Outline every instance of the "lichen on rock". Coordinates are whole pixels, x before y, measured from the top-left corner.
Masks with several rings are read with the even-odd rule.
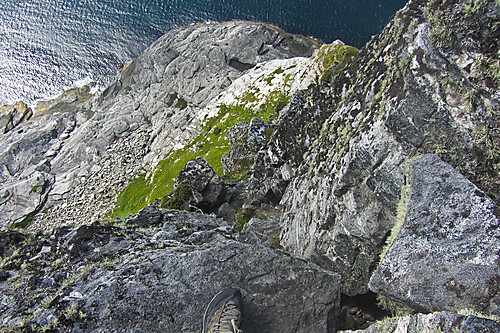
[[[280,202],[284,205],[282,244],[287,250],[316,262],[343,275],[343,291],[349,295],[366,293],[369,278],[378,262],[381,249],[396,220],[396,210],[404,180],[404,162],[419,154],[436,153],[497,201],[498,197],[498,149],[494,148],[498,124],[498,94],[491,76],[477,70],[472,71],[480,62],[481,49],[485,51],[484,58],[498,52],[498,44],[491,39],[498,27],[492,20],[498,20],[498,4],[490,0],[472,13],[476,20],[462,20],[465,1],[410,1],[391,21],[380,34],[376,35],[354,58],[346,70],[320,88],[317,97],[301,106],[330,113],[322,124],[322,130],[305,155],[305,159]],[[439,45],[436,29],[443,29],[457,41],[451,45]],[[476,22],[491,22],[481,36],[475,34],[479,26]],[[451,93],[452,87],[458,87],[463,93]],[[436,26],[435,19],[438,15],[441,28]],[[452,96],[473,96],[458,99]]]
[[[499,293],[500,279],[498,266],[500,249],[498,241],[500,222],[495,214],[496,204],[483,192],[435,155],[426,155],[410,164],[411,193],[406,204],[406,212],[403,223],[389,249],[371,278],[370,289],[375,292],[383,294],[420,310],[429,311],[455,311],[469,309],[487,314],[500,315],[500,297]]]
[[[97,224],[75,228],[58,228],[51,233],[31,238],[15,232],[0,233],[1,252],[0,281],[1,301],[0,328],[11,331],[34,330],[85,331],[103,330],[107,331],[194,332],[200,330],[205,306],[216,293],[228,286],[238,287],[242,292],[245,304],[245,320],[242,328],[249,332],[333,332],[336,328],[336,315],[339,305],[339,276],[319,269],[296,258],[264,246],[236,241],[235,233],[224,220],[201,214],[160,210],[153,206],[149,206],[114,227]],[[16,250],[6,252],[4,245]]]

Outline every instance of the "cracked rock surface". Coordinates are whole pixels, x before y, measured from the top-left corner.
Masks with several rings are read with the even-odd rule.
[[[434,155],[426,155],[410,164],[408,187],[409,197],[404,205],[406,210],[399,232],[370,280],[370,290],[380,293],[424,311],[471,309],[475,311],[499,315],[500,311],[500,257],[500,222],[495,213],[497,206],[488,196],[450,166]]]
[[[1,233],[0,244],[9,245],[10,251],[1,253],[4,264],[0,272],[1,305],[0,326],[9,329],[46,328],[51,327],[60,331],[85,332],[98,331],[200,332],[205,308],[215,294],[229,286],[239,288],[243,294],[245,319],[242,328],[247,332],[334,332],[340,299],[340,277],[266,246],[239,242],[234,239],[235,233],[224,220],[196,213],[161,211],[154,206],[148,206],[118,226],[93,225],[76,228],[57,228],[52,234],[42,235],[30,240],[17,232]]]

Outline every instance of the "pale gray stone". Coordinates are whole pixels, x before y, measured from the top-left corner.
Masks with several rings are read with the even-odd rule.
[[[471,309],[478,312],[500,315],[500,222],[497,216],[497,205],[482,191],[451,167],[434,155],[427,155],[411,163],[409,172],[411,193],[406,205],[406,212],[403,223],[394,241],[370,280],[370,289],[420,310],[429,311]]]

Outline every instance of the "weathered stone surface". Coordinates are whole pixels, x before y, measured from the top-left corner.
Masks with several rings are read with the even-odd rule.
[[[279,222],[274,220],[263,220],[255,218],[251,218],[243,227],[238,239],[246,243],[256,244],[260,244],[266,246],[275,247],[275,248],[279,246],[279,235],[280,233]]]
[[[0,204],[0,231],[15,223],[22,221],[37,211],[46,200],[54,180],[54,176],[50,174],[50,162],[61,148],[68,134],[72,132],[76,124],[73,115],[62,115],[56,118],[48,116],[39,117],[35,123],[33,118],[20,124],[16,129],[5,134],[0,141],[0,191],[1,195]],[[37,191],[32,191],[35,187]]]
[[[238,78],[246,73],[233,64],[241,63],[253,66],[275,59],[309,56],[320,46],[312,40],[288,34],[271,25],[241,21],[188,26],[174,29],[163,36],[135,60],[123,68],[120,79],[98,96],[90,97],[88,87],[70,90],[52,101],[39,103],[36,116],[28,121],[29,115],[22,112],[24,121],[10,112],[0,123],[10,128],[17,127],[1,137],[0,145],[1,184],[15,184],[24,179],[21,174],[29,174],[43,161],[44,172],[54,175],[54,185],[47,189],[47,214],[37,216],[35,222],[37,230],[65,222],[90,223],[101,218],[111,210],[118,194],[129,181],[143,172],[154,170],[157,164],[172,148],[181,148],[201,131],[201,123],[206,115],[204,107],[218,96]],[[14,210],[4,211],[0,210],[2,228],[25,216],[11,216]]]
[[[500,315],[500,222],[497,216],[497,206],[488,196],[450,166],[434,155],[427,155],[410,164],[410,180],[408,186],[411,192],[408,201],[401,204],[406,206],[406,213],[398,234],[370,280],[370,290],[395,299],[419,310],[432,311],[471,309],[478,312]]]
[[[22,122],[30,119],[33,114],[32,110],[23,102],[19,102],[14,105],[5,105],[0,107],[0,131],[4,134],[10,131],[17,126]]]
[[[37,101],[36,106],[34,111],[34,115],[37,116],[44,114],[48,114],[73,112],[81,108],[88,108],[87,102],[88,102],[95,96],[91,93],[91,89],[95,86],[92,84],[81,87],[70,89],[64,92],[55,98],[51,100],[45,101]]]
[[[40,210],[46,202],[49,190],[53,182],[53,176],[44,172],[34,171],[33,174],[26,178],[13,183],[3,184],[1,191],[2,195],[0,199],[0,206],[2,213],[7,215],[3,218],[0,218],[0,221],[9,221],[8,216],[11,222],[26,226],[32,215]],[[3,225],[1,229],[6,228]]]
[[[343,275],[343,292],[350,295],[365,294],[370,277],[377,264],[382,246],[396,220],[396,211],[404,181],[404,162],[418,154],[436,153],[496,201],[499,197],[499,113],[498,76],[492,76],[491,67],[480,67],[482,62],[493,64],[499,44],[492,41],[498,32],[491,24],[499,19],[498,2],[488,0],[478,10],[470,10],[464,1],[430,1],[415,0],[409,2],[394,18],[379,35],[375,36],[350,63],[347,70],[319,88],[314,100],[303,102],[304,107],[308,102],[310,110],[321,110],[328,115],[318,136],[308,149],[304,160],[298,168],[281,201],[283,207],[281,243],[285,249],[297,255],[314,261],[326,268]]]
[[[222,179],[203,158],[198,158],[187,163],[184,168],[179,174],[176,181],[177,186],[183,184],[187,184],[191,191],[190,204],[197,207],[205,212],[210,212],[216,210],[222,203],[225,198],[226,192],[226,187]]]
[[[253,165],[255,156],[260,149],[266,144],[268,132],[271,130],[269,126],[260,119],[254,117],[250,123],[242,122],[233,127],[226,133],[231,147],[230,151],[222,156],[222,165],[224,174],[234,174],[243,175]]]
[[[317,84],[324,81],[325,77],[334,77],[341,72],[358,50],[347,46],[338,40],[330,44],[323,45],[315,54],[311,65],[297,67],[315,67],[311,70],[315,75],[309,79],[300,73],[296,74],[292,86],[300,85],[300,87],[287,104],[276,108],[275,116],[271,120],[273,133],[266,145],[256,156],[248,189],[248,196],[255,202],[269,202],[278,203],[291,179],[295,176],[296,171],[304,159],[306,153],[319,135],[324,122],[331,112],[330,107],[332,99],[325,95]]]
[[[419,333],[428,333],[441,332],[445,333],[460,332],[468,333],[479,332],[496,332],[500,331],[500,325],[494,321],[473,316],[467,316],[449,312],[438,312],[429,314],[417,314],[410,316],[383,320],[385,322],[377,323],[364,330],[352,331],[338,331],[345,333],[355,332],[374,333],[391,333],[396,332]]]
[[[257,154],[248,190],[251,198],[255,201],[270,202],[279,202],[288,184],[295,175],[295,171],[303,160],[305,154],[320,133],[321,127],[329,113],[327,107],[313,107],[312,100],[319,100],[318,96],[319,92],[317,87],[313,87],[304,92],[300,92],[294,96],[289,104],[281,111],[273,129],[273,133],[267,145]],[[323,103],[328,104],[329,100]]]
[[[266,24],[231,22],[178,28],[166,34],[137,59],[123,67],[121,78],[96,98],[82,104],[75,100],[53,106],[63,114],[48,114],[21,122],[0,139],[0,222],[5,229],[14,221],[24,221],[40,208],[39,202],[47,200],[47,209],[37,215],[36,231],[63,223],[90,224],[79,228],[62,228],[36,237],[0,236],[0,244],[17,247],[14,251],[1,250],[0,293],[0,325],[7,330],[26,328],[84,331],[100,330],[119,331],[198,331],[204,306],[217,291],[229,285],[242,288],[249,320],[243,325],[249,332],[313,332],[334,331],[338,317],[338,291],[349,295],[366,294],[369,280],[378,264],[382,247],[405,208],[408,163],[416,156],[434,153],[477,186],[469,204],[485,205],[488,196],[499,202],[499,160],[498,27],[499,15],[498,0],[481,0],[481,6],[464,0],[413,0],[365,47],[343,72],[337,73],[343,60],[322,62],[334,75],[314,76],[318,67],[314,60],[278,61],[273,59],[310,55],[317,46],[306,38],[292,36]],[[205,210],[231,217],[240,206],[251,212],[266,206],[284,212],[280,223],[283,248],[330,271],[261,245],[275,233],[259,235],[259,225],[236,237],[227,222],[208,216],[182,212],[165,212],[151,206],[116,227],[90,223],[104,217],[127,182],[142,173],[151,172],[169,151],[186,148],[194,152],[208,142],[191,142],[207,128],[222,130],[209,121],[227,100],[231,114],[249,111],[241,105],[249,100],[249,108],[272,107],[277,112],[270,121],[275,131],[265,146],[257,153],[251,179],[230,183],[224,196],[220,178],[216,178],[211,190],[202,195],[213,176],[213,170],[200,164],[201,173],[190,178],[201,184],[193,197]],[[475,210],[460,209],[454,222],[464,223],[458,233],[450,223],[426,230],[435,247],[424,253],[401,252],[401,258],[391,253],[385,258],[426,260],[449,239],[464,234],[463,247],[445,260],[461,255],[444,275],[434,274],[432,280],[408,284],[415,295],[388,295],[425,310],[447,309],[467,303],[479,311],[496,313],[498,308],[497,249],[497,229],[491,208],[482,212],[492,227],[483,244],[473,237],[488,226],[483,223],[474,230],[467,224]],[[275,87],[296,88],[315,80],[318,84],[296,95],[288,106],[282,108],[287,96],[271,107],[261,100],[265,93],[281,93]],[[438,214],[453,214],[455,207],[444,201],[445,194],[427,199]],[[468,272],[459,274],[470,260],[479,270],[477,287]],[[29,208],[16,211],[11,193],[16,193]],[[419,292],[430,293],[437,300],[429,306]],[[289,81],[303,74],[308,80]],[[251,73],[266,74],[261,78],[252,77]],[[44,179],[45,187],[33,181]],[[374,318],[361,316],[365,323]],[[453,278],[438,282],[448,274]]]
[[[1,272],[9,275],[7,279],[0,279],[1,301],[0,327],[4,329],[51,328],[63,331],[83,332],[100,331],[200,332],[205,307],[213,296],[223,288],[230,286],[242,289],[245,315],[242,329],[249,332],[334,332],[339,304],[339,276],[319,269],[279,251],[258,245],[245,244],[233,240],[234,233],[224,220],[194,213],[168,211],[160,212],[155,207],[148,207],[119,227],[96,225],[56,229],[51,236],[41,236],[28,242],[13,255],[2,253],[3,264]]]

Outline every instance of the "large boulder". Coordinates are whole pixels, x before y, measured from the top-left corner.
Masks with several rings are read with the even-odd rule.
[[[369,285],[371,290],[397,300],[417,309],[425,311],[456,311],[462,309],[471,309],[479,313],[500,315],[500,222],[498,218],[498,207],[493,200],[453,168],[434,155],[427,155],[411,163],[409,171],[409,180],[406,191],[409,195],[401,203],[402,216],[394,231],[397,235],[372,277]]]
[[[199,158],[194,160],[189,161],[181,171],[178,176],[176,182],[176,188],[173,192],[174,198],[183,194],[178,192],[183,188],[187,192],[184,199],[186,207],[178,207],[188,209],[190,206],[199,208],[204,212],[213,212],[223,203],[226,193],[226,187],[222,179],[203,158]]]
[[[161,212],[154,208],[147,208],[120,226],[91,225],[73,229],[67,228],[56,229],[53,234],[25,241],[24,246],[14,253],[2,253],[0,288],[0,330],[57,329],[61,331],[91,332],[96,331],[122,332],[131,331],[166,332],[200,332],[204,311],[213,296],[222,289],[231,286],[242,290],[244,319],[242,327],[247,332],[335,332],[340,299],[340,277],[279,251],[258,245],[245,244],[234,240],[235,234],[224,220],[195,213],[169,211]]]
[[[433,152],[465,176],[495,201],[499,200],[500,170],[499,127],[500,119],[497,111],[500,104],[498,75],[494,75],[498,57],[498,24],[500,9],[496,1],[485,1],[483,5],[472,8],[465,0],[439,1],[412,0],[394,17],[388,25],[363,48],[344,71],[321,86],[309,90],[314,99],[304,99],[301,104],[309,109],[311,115],[326,114],[319,134],[304,154],[304,160],[296,170],[281,200],[283,207],[281,243],[288,252],[314,261],[323,267],[342,274],[343,292],[351,296],[368,292],[368,282],[377,264],[382,247],[397,219],[397,208],[405,181],[405,163],[416,156]]]

